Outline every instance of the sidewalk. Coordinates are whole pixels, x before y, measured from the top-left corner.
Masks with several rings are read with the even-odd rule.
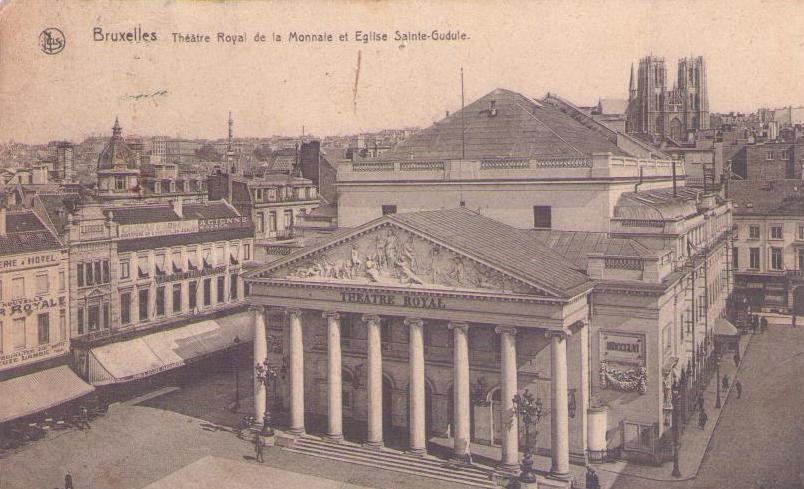
[[[695,478],[708,446],[711,437],[718,423],[722,409],[715,408],[716,398],[717,380],[714,375],[704,391],[705,407],[709,420],[705,429],[701,431],[697,425],[697,412],[690,420],[681,436],[679,456],[679,467],[682,475],[679,479],[672,476],[672,462],[667,462],[659,466],[641,465],[626,461],[617,461],[591,465],[596,468],[602,489],[610,489],[620,477],[632,477],[647,480],[672,482],[689,480]],[[494,468],[501,455],[501,448],[482,445],[472,444],[471,449],[474,461]],[[735,366],[731,355],[722,359],[720,365],[721,378],[728,375],[730,382],[728,391],[721,390],[721,406],[725,406],[739,369]],[[583,488],[585,479],[586,467],[580,465],[570,464],[570,470],[574,477],[574,487]],[[552,461],[548,456],[533,455],[535,470],[548,474]],[[433,438],[429,442],[449,450],[452,446],[452,438]],[[740,357],[744,357],[752,336],[751,334],[740,337]],[[778,322],[782,324],[780,319],[768,319],[772,325]],[[786,325],[790,325],[788,317]]]

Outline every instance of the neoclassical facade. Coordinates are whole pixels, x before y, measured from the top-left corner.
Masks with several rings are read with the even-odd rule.
[[[250,302],[260,308],[255,314],[255,360],[282,365],[278,387],[270,388],[289,410],[289,432],[302,435],[319,419],[328,437],[339,440],[350,425],[368,446],[381,446],[389,433],[407,433],[410,452],[425,452],[428,437],[443,433],[453,437],[456,457],[466,456],[470,441],[501,446],[500,468],[514,471],[525,430],[514,421],[513,396],[527,389],[541,400],[546,409],[538,430],[537,449],[552,455],[552,475],[568,478],[570,457],[585,459],[588,398],[588,294],[593,284],[567,261],[518,230],[459,207],[451,210],[390,215],[336,236],[320,245],[287,257],[246,275]],[[260,422],[265,406],[265,387],[257,384],[255,413]]]

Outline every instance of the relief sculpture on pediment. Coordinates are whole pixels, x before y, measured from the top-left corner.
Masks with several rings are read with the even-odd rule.
[[[285,277],[295,279],[313,279],[329,281],[373,283],[394,285],[405,284],[443,288],[468,289],[479,289],[510,293],[533,294],[538,292],[495,269],[484,265],[407,231],[387,227],[369,233],[328,250],[313,254],[286,272]]]

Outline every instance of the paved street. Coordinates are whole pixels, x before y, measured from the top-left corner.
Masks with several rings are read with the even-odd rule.
[[[743,386],[743,394],[740,400],[732,390],[695,480],[672,483],[652,481],[628,477],[620,477],[613,486],[617,489],[634,488],[659,488],[666,487],[700,489],[740,488],[799,489],[799,473],[804,473],[804,418],[802,407],[804,400],[804,384],[800,375],[804,370],[804,328],[791,329],[788,323],[771,324],[767,333],[754,335],[738,377]]]

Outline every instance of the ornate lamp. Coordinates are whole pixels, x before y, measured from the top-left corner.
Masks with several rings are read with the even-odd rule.
[[[523,394],[517,393],[512,399],[514,406],[515,413],[520,421],[525,425],[525,453],[521,465],[521,473],[518,479],[523,482],[531,483],[536,481],[536,476],[533,469],[533,462],[531,452],[530,435],[530,427],[538,424],[542,414],[542,403],[540,399],[533,396],[526,388]],[[538,434],[535,430],[534,437]]]
[[[274,381],[277,378],[278,374],[276,367],[268,363],[267,358],[264,362],[255,364],[255,373],[257,382],[265,386],[266,387],[265,392],[265,409],[263,422],[262,433],[265,436],[269,436],[273,435],[273,430],[270,426],[270,422],[271,418],[268,401],[268,385]]]

